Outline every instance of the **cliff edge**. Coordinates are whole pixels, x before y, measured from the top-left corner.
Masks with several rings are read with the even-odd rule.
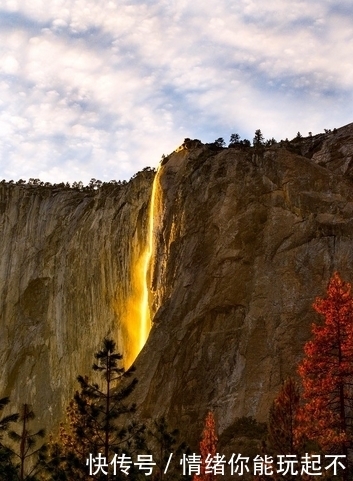
[[[196,446],[207,410],[211,408],[215,412],[221,436],[242,416],[253,416],[259,421],[266,421],[269,407],[285,378],[293,374],[303,355],[303,346],[310,336],[311,324],[319,319],[311,307],[317,296],[324,296],[328,282],[334,271],[338,271],[345,280],[352,281],[353,251],[353,186],[352,181],[353,123],[333,132],[256,149],[230,148],[224,149],[198,143],[179,149],[165,159],[159,173],[159,191],[152,272],[151,303],[154,314],[154,323],[148,342],[137,360],[137,376],[141,380],[133,396],[140,404],[145,418],[163,414]]]

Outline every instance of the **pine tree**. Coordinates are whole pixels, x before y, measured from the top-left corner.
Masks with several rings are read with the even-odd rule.
[[[193,477],[193,481],[216,481],[216,475],[212,472],[206,474],[206,460],[208,457],[212,458],[216,455],[218,438],[216,434],[215,421],[214,416],[212,411],[209,411],[206,417],[205,421],[205,425],[202,434],[200,443],[201,465],[200,476],[196,475]]]
[[[15,414],[10,414],[0,419],[0,479],[6,479],[7,481],[18,480],[16,470],[12,462],[13,453],[8,446],[4,444],[3,439],[3,435],[8,433],[9,428],[11,424],[17,421],[19,417],[19,413],[13,413]],[[9,397],[5,397],[0,399],[0,413],[9,403]]]
[[[225,143],[224,138],[220,137],[221,138],[217,138],[214,142],[214,145],[217,147],[221,148],[225,147]]]
[[[90,383],[87,377],[78,376],[78,380],[81,386],[81,390],[77,391],[67,411],[69,424],[67,428],[61,427],[61,443],[52,445],[52,449],[57,453],[57,459],[62,459],[55,468],[51,467],[57,476],[60,470],[72,473],[76,480],[90,479],[86,462],[90,454],[94,457],[101,453],[108,464],[116,452],[121,453],[123,447],[125,453],[131,453],[144,447],[143,426],[130,419],[136,410],[136,405],[125,402],[137,384],[137,379],[127,380],[135,369],[131,367],[127,373],[123,367],[119,367],[118,363],[122,360],[122,355],[115,352],[115,341],[106,338],[103,342],[102,349],[95,354],[97,362],[91,367],[102,374],[102,385],[100,386],[96,383]],[[111,477],[110,471],[107,475],[97,475],[93,478],[97,480],[101,478],[108,481]],[[129,418],[123,422],[117,423],[119,417]]]
[[[44,438],[45,434],[44,429],[40,429],[36,432],[32,432],[29,427],[30,422],[35,418],[34,412],[33,412],[28,404],[23,404],[21,410],[19,417],[19,421],[21,425],[21,429],[19,434],[14,430],[9,431],[9,437],[16,443],[18,443],[18,450],[13,449],[12,451],[18,459],[18,477],[19,481],[36,481],[36,476],[41,469],[42,462],[45,457],[46,449],[46,445],[42,444],[40,447],[36,447],[37,442],[40,438]],[[28,463],[29,458],[31,462]]]
[[[325,299],[318,298],[313,305],[314,309],[325,317],[325,323],[322,325],[312,324],[312,331],[314,338],[304,345],[305,357],[298,369],[303,385],[303,395],[305,403],[300,412],[300,425],[297,431],[298,436],[304,435],[309,439],[315,439],[325,452],[349,455],[353,446],[353,382],[353,300],[351,294],[351,285],[345,282],[344,283],[336,272],[330,281]]]
[[[230,135],[229,146],[236,145],[240,144],[240,136],[238,133],[234,133]]]
[[[257,129],[255,132],[255,134],[253,140],[253,145],[255,148],[259,148],[263,146],[264,144],[264,137],[260,129]]]
[[[0,442],[2,439],[2,433],[7,432],[11,423],[16,422],[18,421],[19,415],[18,413],[14,413],[16,414],[11,414],[4,417],[0,419]],[[4,409],[9,403],[9,397],[5,397],[0,399],[0,412],[4,410]]]
[[[153,452],[153,459],[156,464],[156,469],[153,477],[153,481],[163,481],[173,479],[177,477],[180,478],[179,473],[180,466],[179,462],[179,458],[181,454],[189,452],[189,449],[185,442],[178,443],[179,431],[176,429],[169,431],[168,426],[164,416],[153,421],[151,428],[147,431],[149,436],[152,441],[151,452]],[[164,473],[171,454],[173,454],[167,473]]]
[[[299,448],[295,435],[295,433],[298,423],[297,417],[299,408],[300,398],[299,389],[297,384],[293,378],[289,377],[283,384],[280,392],[271,405],[269,416],[269,423],[268,427],[269,431],[269,439],[270,445],[277,454],[298,454]]]

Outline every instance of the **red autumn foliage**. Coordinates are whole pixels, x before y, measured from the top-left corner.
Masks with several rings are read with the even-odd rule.
[[[201,463],[200,476],[194,474],[193,481],[216,481],[216,476],[213,472],[209,473],[206,473],[206,460],[208,456],[213,458],[217,451],[217,445],[218,439],[216,433],[214,416],[212,412],[213,411],[209,411],[206,417],[205,421],[205,425],[202,434],[200,444]]]
[[[298,449],[299,447],[296,441],[295,431],[296,431],[298,423],[297,416],[299,408],[300,397],[298,385],[294,379],[290,377],[283,383],[281,390],[275,399],[270,409],[269,418],[269,439],[271,447],[279,454],[298,454]]]
[[[330,281],[325,299],[318,298],[313,305],[314,309],[325,317],[324,325],[313,324],[311,329],[315,339],[306,343],[304,348],[305,357],[298,369],[303,385],[303,396],[305,403],[299,413],[299,427],[297,431],[297,437],[304,436],[308,439],[317,441],[324,451],[346,454],[353,444],[352,423],[353,407],[353,303],[350,284],[343,281],[336,272]]]

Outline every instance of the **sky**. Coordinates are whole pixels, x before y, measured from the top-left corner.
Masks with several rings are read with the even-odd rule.
[[[209,143],[222,136],[227,143],[232,132],[252,141],[256,129],[261,129],[265,138],[292,139],[299,131],[305,136],[309,131],[314,134],[353,122],[353,12],[351,0],[207,0],[145,0],[0,0],[0,180],[39,178],[44,182],[83,181],[86,185],[92,177],[104,181],[129,179],[133,174],[147,166],[157,167],[162,155],[172,153],[188,136]]]

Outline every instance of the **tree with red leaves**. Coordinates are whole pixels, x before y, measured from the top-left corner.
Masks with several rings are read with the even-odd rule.
[[[206,460],[208,456],[212,458],[216,455],[218,438],[217,438],[215,426],[215,420],[212,411],[209,411],[206,417],[205,421],[205,425],[202,434],[200,444],[201,464],[200,475],[194,475],[193,481],[216,481],[216,476],[214,472],[206,473]]]
[[[313,306],[316,311],[325,317],[324,325],[312,324],[314,339],[306,343],[304,348],[305,357],[299,366],[298,371],[302,379],[304,404],[299,415],[300,426],[297,430],[297,436],[305,436],[310,440],[316,440],[325,452],[348,455],[353,447],[353,318],[353,302],[350,285],[342,280],[336,272],[330,280],[326,299],[317,298]]]
[[[271,448],[278,454],[297,454],[300,449],[296,439],[295,433],[298,423],[297,414],[298,414],[300,399],[299,388],[294,378],[290,377],[283,383],[281,390],[273,402],[270,409],[268,426],[269,432],[269,439]]]

